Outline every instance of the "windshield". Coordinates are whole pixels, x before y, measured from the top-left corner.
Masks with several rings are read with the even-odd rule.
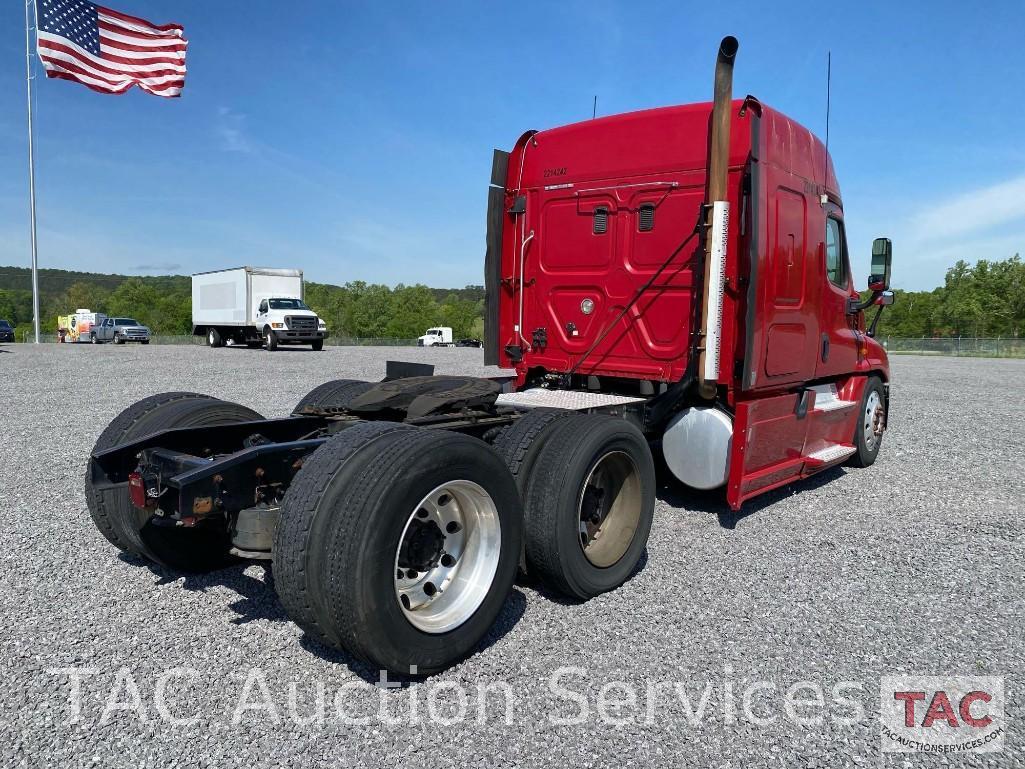
[[[269,305],[271,309],[278,310],[307,310],[311,309],[301,300],[292,298],[287,299],[281,298],[269,299]]]
[[[0,319],[0,328],[4,329],[8,329],[12,328],[11,324],[6,320],[4,320]]]
[[[115,325],[120,326],[140,326],[139,322],[134,319],[128,318],[117,318],[114,322]]]

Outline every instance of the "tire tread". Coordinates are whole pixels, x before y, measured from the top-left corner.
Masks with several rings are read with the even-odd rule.
[[[528,457],[540,436],[548,431],[551,426],[560,420],[577,413],[562,409],[538,408],[531,411],[511,424],[503,428],[493,442],[492,447],[507,464],[521,491],[524,491],[533,461],[528,463]]]
[[[379,422],[362,422],[341,432],[310,455],[292,481],[284,500],[274,542],[275,589],[289,617],[306,633],[326,645],[338,645],[323,617],[318,617],[310,567],[311,548],[320,545],[310,537],[318,512],[318,504],[328,485],[338,472],[357,451],[377,439],[394,432],[414,429],[397,423]]]

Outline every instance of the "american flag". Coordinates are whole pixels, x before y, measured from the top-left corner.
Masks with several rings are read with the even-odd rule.
[[[166,97],[179,97],[184,86],[187,41],[183,37],[183,27],[176,24],[157,25],[83,0],[37,0],[37,50],[48,77],[73,80],[102,93],[124,93],[134,85],[149,93]]]

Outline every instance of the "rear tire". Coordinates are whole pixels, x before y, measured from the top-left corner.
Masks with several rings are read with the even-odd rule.
[[[230,536],[226,528],[209,527],[179,528],[155,526],[149,520],[149,514],[134,507],[130,501],[126,483],[104,491],[94,489],[92,482],[92,460],[90,460],[85,479],[85,496],[92,520],[106,539],[121,550],[140,556],[178,571],[201,572],[219,568],[229,561]],[[131,406],[115,418],[97,440],[93,452],[103,450],[165,429],[234,423],[262,418],[260,414],[241,405],[194,393],[172,392],[148,397]]]
[[[493,449],[505,462],[515,480],[522,499],[526,493],[526,486],[538,455],[548,439],[558,427],[562,419],[577,413],[570,410],[546,408],[535,408],[511,424],[501,429],[492,444]],[[529,579],[531,575],[526,562],[525,550],[521,555],[520,564],[520,571],[523,577]]]
[[[381,422],[360,422],[332,438],[307,459],[291,485],[283,503],[273,545],[276,592],[289,617],[307,634],[326,645],[338,647],[340,641],[331,631],[323,600],[322,573],[323,550],[313,545],[322,540],[329,515],[320,513],[320,508],[316,503],[326,483],[339,475],[340,469],[354,453],[393,431],[415,429],[397,423]],[[324,463],[336,468],[334,478],[319,474]],[[303,480],[311,475],[317,475],[317,482]],[[331,460],[324,459],[324,455],[330,455]]]
[[[851,465],[864,468],[873,464],[878,456],[880,450],[887,417],[885,409],[885,394],[882,381],[878,377],[872,376],[867,380],[860,405],[858,420],[855,427],[854,444],[857,450],[849,461]]]
[[[560,421],[538,452],[525,488],[524,507],[527,568],[530,574],[538,576],[548,587],[570,597],[585,600],[618,587],[631,576],[644,551],[653,518],[655,481],[653,457],[645,437],[636,427],[620,418],[576,413]]]
[[[312,390],[300,400],[292,411],[293,415],[301,414],[305,408],[347,408],[353,399],[375,387],[374,383],[355,380],[342,379],[325,382]]]
[[[526,484],[537,457],[546,440],[562,419],[577,413],[570,410],[546,408],[536,408],[502,429],[492,444],[493,449],[505,461],[521,492],[525,492]]]
[[[462,434],[399,427],[348,453],[341,443],[326,443],[305,463],[286,495],[281,517],[311,517],[315,522],[303,544],[312,573],[312,610],[328,642],[371,665],[402,674],[433,674],[469,655],[492,626],[513,584],[522,535],[522,518],[515,483],[500,458],[481,441]],[[324,536],[313,535],[323,525]],[[464,525],[448,528],[459,519]]]
[[[208,329],[207,340],[208,346],[212,348],[217,348],[223,345],[222,337],[217,329],[212,327]]]

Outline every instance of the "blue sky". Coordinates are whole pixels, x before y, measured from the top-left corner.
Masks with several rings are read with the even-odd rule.
[[[303,267],[309,280],[340,283],[350,280],[454,286],[482,282],[485,199],[492,147],[510,148],[520,132],[588,118],[596,92],[600,115],[709,99],[715,44],[727,32],[740,38],[734,92],[751,93],[824,135],[826,51],[833,55],[831,150],[842,190],[855,273],[863,281],[872,237],[885,234],[894,239],[896,287],[922,289],[941,284],[945,268],[957,259],[1004,258],[1025,248],[1025,131],[1020,111],[1025,72],[1025,2],[1010,0],[973,6],[958,2],[844,3],[614,2],[432,3],[238,0],[110,0],[110,6],[157,23],[182,22],[189,40],[187,89],[179,101],[133,92],[109,97],[63,81],[37,80],[37,176],[40,266],[128,273],[183,273],[245,263]],[[23,8],[19,0],[0,7],[0,264],[28,264]]]

